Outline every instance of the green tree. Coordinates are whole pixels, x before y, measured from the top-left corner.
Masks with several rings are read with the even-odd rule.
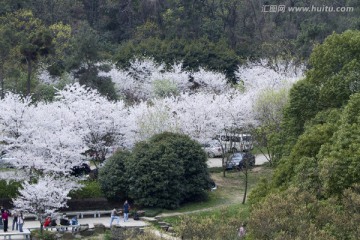
[[[315,116],[318,111],[317,107],[319,92],[318,86],[312,83],[307,79],[303,79],[298,82],[294,85],[290,91],[289,105],[285,108],[284,113],[284,130],[288,136],[288,140],[294,141],[304,130],[304,126],[306,122]]]
[[[359,64],[360,49],[359,45],[360,39],[360,31],[347,31],[339,35],[335,33],[326,38],[323,44],[317,46],[314,50],[311,56],[310,61],[312,68],[308,73],[307,77],[311,83],[315,84],[319,89],[318,108],[320,110],[333,107],[342,107],[348,100],[350,95],[360,90],[359,79],[360,74],[359,70],[360,62]]]
[[[209,185],[209,176],[206,163],[206,155],[199,144],[188,137],[184,135],[172,133],[164,133],[153,136],[148,142],[141,142],[137,144],[134,149],[131,161],[127,162],[126,169],[129,182],[129,195],[139,204],[144,206],[168,208],[173,209],[179,207],[180,204],[189,201],[193,201],[206,196],[206,190]]]
[[[31,79],[34,68],[39,61],[39,58],[46,56],[51,53],[53,49],[52,44],[52,38],[50,32],[45,30],[32,35],[28,42],[24,43],[20,48],[20,52],[23,57],[23,62],[27,67],[27,79],[26,94],[29,95],[31,91]]]
[[[117,95],[114,86],[114,84],[109,77],[99,76],[99,72],[102,70],[107,71],[109,67],[101,61],[108,59],[105,53],[106,44],[103,43],[98,33],[94,30],[84,21],[78,28],[78,32],[72,40],[71,45],[71,55],[69,60],[67,63],[69,70],[75,70],[75,76],[79,81],[80,84],[85,85],[91,88],[96,89],[103,95],[112,100],[117,100]]]
[[[343,112],[340,123],[339,129],[328,144],[321,149],[319,155],[322,160],[321,163],[321,170],[320,174],[321,178],[324,182],[324,187],[325,191],[328,196],[335,195],[341,196],[344,190],[360,182],[360,142],[358,137],[360,133],[360,94],[358,93],[351,96],[350,100]]]
[[[129,189],[129,184],[128,179],[126,175],[126,168],[125,170],[126,161],[129,161],[131,154],[130,152],[122,151],[118,151],[107,160],[104,166],[100,169],[99,174],[98,180],[100,184],[102,191],[107,198],[113,200],[123,200],[127,198]]]
[[[61,23],[55,23],[49,26],[48,28],[50,32],[53,39],[54,51],[54,56],[47,59],[46,64],[48,65],[47,69],[51,75],[60,76],[65,72],[67,59],[71,54],[71,41],[73,37],[72,34],[72,29],[70,25],[68,25]]]
[[[318,178],[319,169],[318,164],[320,160],[317,155],[324,144],[329,143],[331,138],[336,131],[340,114],[339,110],[333,109],[327,111],[321,112],[308,124],[304,133],[300,136],[293,147],[289,156],[282,158],[274,174],[273,181],[274,186],[278,188],[286,188],[292,184],[306,186],[314,192],[319,191],[319,182],[315,182],[320,179]],[[296,178],[299,181],[295,181]],[[306,182],[302,181],[306,180]]]
[[[19,10],[19,11],[9,14],[6,16],[7,23],[10,27],[15,33],[13,47],[21,61],[26,66],[27,76],[26,90],[26,94],[29,95],[31,91],[31,83],[32,75],[34,71],[37,67],[42,57],[44,57],[52,53],[53,49],[52,39],[53,39],[48,29],[44,25],[41,20],[34,17],[31,11],[25,10]]]
[[[262,153],[266,156],[268,156],[268,160],[272,166],[274,164],[279,160],[279,146],[283,146],[283,144],[279,144],[276,140],[277,133],[280,131],[282,126],[281,123],[283,119],[283,111],[287,103],[289,98],[289,94],[287,89],[281,89],[276,91],[272,90],[268,90],[261,94],[256,101],[255,105],[255,109],[256,117],[259,122],[259,127],[253,130],[253,134],[260,146],[261,151],[261,147],[265,147],[266,151]]]
[[[11,50],[11,30],[7,27],[5,25],[1,25],[0,28],[0,86],[1,90],[0,95],[0,99],[3,99],[5,94],[5,79],[9,65],[10,57],[11,53],[10,48]],[[0,22],[2,22],[5,20],[2,18],[0,18]]]
[[[39,69],[40,65],[52,65],[66,58],[64,54],[69,47],[69,41],[71,34],[71,26],[60,23],[49,26],[45,26],[42,21],[34,16],[30,10],[20,10],[1,17],[0,19],[2,27],[0,32],[3,36],[2,45],[7,47],[7,51],[2,51],[3,55],[1,58],[4,63],[2,68],[2,72],[4,75],[4,66],[8,69],[7,73],[11,73],[19,72],[18,67],[20,65],[26,66],[26,94],[30,94],[33,90],[37,83],[33,75]],[[18,73],[17,76],[12,77],[8,74],[8,79],[16,78],[19,79],[22,73]],[[15,86],[15,90],[20,91],[19,86]],[[11,86],[15,84],[7,84]]]

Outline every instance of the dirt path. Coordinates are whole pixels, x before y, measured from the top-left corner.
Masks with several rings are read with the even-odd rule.
[[[212,211],[212,210],[222,208],[227,206],[231,204],[229,203],[227,204],[218,205],[216,206],[207,208],[196,210],[184,212],[180,212],[166,213],[162,213],[156,216],[156,218],[170,217],[183,215],[197,213],[201,212]]]

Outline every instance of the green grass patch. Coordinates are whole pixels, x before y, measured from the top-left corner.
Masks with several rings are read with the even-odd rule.
[[[211,173],[218,173],[223,171],[223,168],[221,167],[211,167],[213,168],[208,168],[208,172]]]
[[[181,213],[190,211],[194,211],[209,208],[215,207],[229,203],[228,199],[223,198],[219,191],[216,190],[208,193],[208,198],[203,200],[203,201],[194,202],[182,204],[181,207],[175,210],[166,210],[166,209],[161,212],[165,213],[168,213],[177,212]]]
[[[251,151],[251,153],[254,155],[256,155],[265,154],[263,153],[267,154],[267,149],[266,147],[258,146],[254,146],[254,147]]]
[[[242,222],[244,222],[248,219],[249,215],[249,205],[247,204],[235,204],[231,205],[225,206],[219,208],[213,209],[209,211],[204,211],[196,212],[188,214],[187,215],[192,217],[196,221],[201,221],[201,219],[211,218],[220,219],[233,219],[231,218],[237,219]],[[177,215],[179,216],[174,216],[164,217],[162,220],[174,226],[179,225],[183,218],[183,215]]]
[[[148,217],[154,217],[158,215],[163,212],[163,209],[159,208],[154,208],[150,209],[146,208],[145,209],[141,209],[145,211],[145,216]]]
[[[214,191],[208,192],[208,198],[202,201],[188,203],[181,205],[181,207],[175,210],[163,210],[162,213],[175,213],[173,212],[181,213],[207,209],[208,208],[216,208],[226,206],[234,205],[241,203],[243,198],[243,194],[245,189],[245,176],[243,172],[234,170],[226,171],[225,178],[222,171],[215,172],[211,174],[211,178],[214,180],[217,185],[217,189]],[[272,175],[273,169],[265,166],[256,167],[249,171],[248,178],[248,194],[254,188],[261,178],[265,178],[270,179]]]

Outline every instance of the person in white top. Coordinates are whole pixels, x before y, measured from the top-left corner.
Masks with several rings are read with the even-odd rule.
[[[111,211],[110,227],[111,228],[113,220],[115,219],[117,220],[117,224],[119,224],[120,218],[119,214],[122,212],[118,212],[115,208]]]
[[[20,212],[17,218],[17,222],[18,228],[20,232],[23,232],[23,228],[24,222],[23,214],[24,213]]]

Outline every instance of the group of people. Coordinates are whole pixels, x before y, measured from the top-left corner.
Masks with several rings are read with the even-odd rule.
[[[8,225],[9,217],[11,217],[13,218],[12,227],[12,231],[17,230],[18,230],[21,232],[23,232],[23,228],[24,222],[23,213],[21,212],[15,211],[12,213],[7,209],[5,209],[2,205],[1,208],[1,219],[3,227],[4,232],[7,232],[8,230]]]
[[[118,225],[120,221],[120,216],[123,211],[124,222],[128,221],[128,217],[130,208],[130,206],[127,200],[126,200],[123,205],[123,209],[122,211],[118,211],[114,208],[111,212],[110,224],[110,228],[112,225],[112,223],[115,219],[117,222]]]
[[[71,225],[78,225],[78,223],[77,216],[74,216],[69,222],[69,219],[64,216],[61,218],[60,219],[60,225],[68,226]],[[49,215],[45,218],[43,225],[44,227],[57,226],[56,218]]]

